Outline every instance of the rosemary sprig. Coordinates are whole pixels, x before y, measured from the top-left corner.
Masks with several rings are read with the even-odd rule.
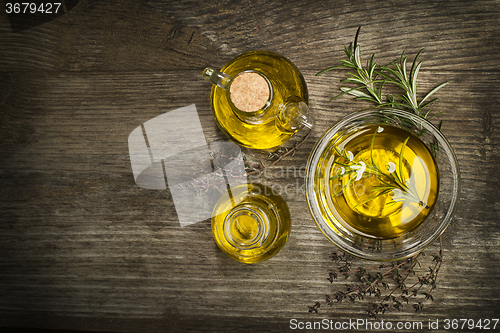
[[[368,177],[375,175],[382,185],[373,187],[371,192],[376,192],[374,195],[358,203],[355,207],[362,205],[379,197],[386,194],[392,194],[392,201],[387,202],[386,205],[393,204],[396,202],[407,200],[417,203],[425,208],[429,208],[419,197],[413,184],[403,176],[403,168],[404,164],[403,160],[404,152],[410,137],[407,137],[403,143],[399,153],[398,167],[392,162],[385,166],[385,171],[377,165],[373,155],[375,141],[378,130],[372,136],[370,148],[370,163],[363,159],[359,160],[355,160],[353,154],[345,149],[341,151],[335,146],[336,153],[343,159],[343,163],[338,160],[332,162],[340,167],[338,173],[329,179],[332,180],[347,176],[347,180],[335,195],[339,194],[355,181],[357,181],[364,177]]]
[[[393,61],[390,65],[378,67],[381,69],[377,73],[385,79],[389,83],[396,85],[405,91],[405,95],[395,95],[401,101],[397,102],[391,95],[388,95],[389,105],[396,108],[405,108],[411,110],[418,115],[424,118],[429,119],[441,113],[434,114],[433,116],[429,117],[428,116],[431,110],[430,107],[424,114],[424,109],[428,107],[433,103],[439,99],[437,98],[427,101],[434,93],[449,83],[448,81],[440,84],[425,95],[419,103],[417,99],[417,77],[423,61],[417,62],[419,55],[423,52],[422,48],[415,57],[409,73],[406,72],[407,57],[405,57],[405,51],[403,51],[398,63]]]
[[[356,72],[347,72],[349,76],[340,82],[351,83],[357,85],[354,87],[340,87],[341,93],[333,97],[330,101],[346,94],[354,96],[356,100],[366,100],[374,103],[378,106],[384,106],[398,109],[411,111],[424,118],[429,119],[441,113],[429,117],[431,109],[428,107],[439,99],[438,98],[430,99],[437,91],[448,84],[448,81],[440,84],[430,91],[419,101],[417,95],[417,79],[422,63],[418,61],[418,57],[423,52],[422,48],[415,57],[409,72],[407,72],[407,63],[408,59],[403,51],[398,61],[394,61],[385,66],[380,66],[375,63],[375,54],[367,61],[366,68],[363,68],[360,53],[360,46],[357,42],[361,26],[356,32],[355,41],[344,48],[347,59],[339,60],[341,64],[327,68],[315,74],[320,75],[324,73],[336,69],[345,68]],[[384,101],[382,92],[383,88],[386,83],[394,85],[403,90],[404,94],[396,95],[387,94],[387,100]]]

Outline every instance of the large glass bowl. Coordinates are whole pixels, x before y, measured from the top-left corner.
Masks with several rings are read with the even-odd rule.
[[[355,112],[341,119],[327,130],[318,141],[314,147],[309,157],[306,170],[306,197],[310,212],[318,227],[329,240],[343,251],[357,257],[370,260],[383,261],[399,260],[415,255],[433,243],[447,228],[454,214],[459,197],[460,187],[460,176],[458,164],[454,151],[447,140],[437,128],[426,120],[412,113],[400,110],[375,108]],[[387,239],[379,238],[356,232],[346,226],[336,219],[332,213],[331,200],[325,200],[320,196],[328,186],[331,172],[332,164],[327,157],[332,155],[335,144],[348,134],[371,125],[388,126],[394,126],[417,135],[433,154],[436,162],[439,174],[439,192],[435,205],[427,218],[414,229],[394,238]]]

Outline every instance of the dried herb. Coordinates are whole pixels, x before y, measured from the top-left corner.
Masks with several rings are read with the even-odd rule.
[[[291,154],[293,156],[300,147],[307,139],[310,136],[311,132],[310,130],[299,142],[295,143],[292,148],[288,148],[280,146],[276,151],[267,153],[267,159],[274,161],[268,165],[264,165],[260,160],[259,164],[253,163],[245,162],[246,175],[250,175],[258,173],[259,174],[263,173],[266,169],[275,165],[279,162],[285,157]]]
[[[227,181],[230,180],[234,181],[247,176],[264,173],[270,167],[274,166],[284,158],[289,155],[293,156],[300,147],[307,139],[311,132],[309,131],[300,141],[295,143],[293,147],[289,148],[283,147],[279,147],[276,151],[267,153],[267,159],[272,162],[266,165],[263,161],[259,159],[258,163],[248,161],[246,156],[239,157],[237,154],[231,155],[227,155],[229,152],[216,151],[211,153],[210,157],[215,171],[207,175],[198,178],[194,178],[190,181],[177,185],[177,190],[189,190],[194,191],[196,197],[197,196],[207,193],[209,190],[214,189],[222,193],[226,190]]]
[[[443,258],[443,251],[441,239],[438,253],[426,258],[429,265],[426,271],[422,262],[426,257],[423,251],[415,256],[402,261],[380,264],[355,259],[342,252],[332,254],[332,261],[338,264],[337,269],[330,271],[328,279],[331,283],[341,277],[348,279],[353,276],[352,283],[345,285],[345,290],[338,290],[332,296],[325,295],[325,302],[316,302],[308,311],[317,313],[322,304],[332,306],[336,303],[341,303],[345,300],[351,302],[362,301],[370,297],[377,299],[376,303],[366,311],[371,318],[386,312],[392,308],[399,310],[412,302],[412,307],[417,311],[423,309],[425,301],[434,301],[432,293],[436,288],[437,277],[441,267]],[[366,263],[370,266],[365,266],[362,262]]]

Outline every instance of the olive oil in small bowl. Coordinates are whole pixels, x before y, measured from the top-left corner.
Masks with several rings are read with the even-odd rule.
[[[279,252],[287,242],[290,229],[290,214],[285,200],[280,196],[274,193],[272,189],[260,184],[244,184],[232,188],[219,199],[214,208],[212,218],[212,230],[214,239],[219,248],[233,259],[248,264],[256,263],[270,258]]]
[[[308,160],[306,178],[306,197],[312,215],[317,225],[327,238],[345,252],[365,259],[378,260],[397,260],[416,254],[434,242],[444,231],[450,222],[458,200],[460,180],[457,160],[452,148],[439,130],[422,118],[409,112],[390,109],[371,109],[356,112],[342,119],[330,128],[316,144]]]

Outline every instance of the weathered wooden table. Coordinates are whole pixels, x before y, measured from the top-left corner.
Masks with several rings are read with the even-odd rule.
[[[500,318],[500,236],[499,163],[500,127],[499,1],[207,1],[65,1],[61,9],[68,12],[50,20],[43,14],[32,25],[6,13],[7,7],[0,6],[0,327],[77,331],[142,332],[235,332],[284,332],[326,319],[341,322],[361,320],[425,324],[408,331],[428,331],[428,322],[439,320],[439,331],[446,331],[445,320],[480,320]],[[347,301],[309,313],[309,307],[344,288],[344,278],[328,282],[329,273],[339,265],[330,260],[335,247],[320,233],[309,214],[303,192],[303,173],[277,174],[281,167],[303,168],[312,147],[321,134],[340,117],[371,104],[346,97],[331,102],[347,72],[339,70],[315,77],[316,72],[344,58],[343,47],[352,41],[359,24],[363,63],[374,52],[380,65],[397,59],[404,49],[411,61],[420,48],[425,48],[419,82],[422,95],[442,81],[451,81],[440,93],[432,112],[441,113],[434,121],[444,120],[443,131],[456,151],[462,174],[462,188],[458,211],[443,238],[443,262],[433,296],[418,313],[411,303],[370,320],[366,313],[377,300],[372,297],[353,303]],[[226,139],[213,122],[209,103],[210,85],[200,77],[204,66],[220,67],[239,53],[262,48],[279,53],[293,61],[305,76],[317,125],[297,152],[282,159],[257,181],[266,184],[292,184],[284,196],[289,205],[293,224],[288,243],[276,257],[255,265],[240,264],[225,256],[213,242],[209,220],[185,227],[180,227],[170,190],[148,190],[136,186],[132,173],[127,139],[132,130],[151,118],[185,105],[196,104],[207,142]],[[265,154],[245,151],[270,164]]]

